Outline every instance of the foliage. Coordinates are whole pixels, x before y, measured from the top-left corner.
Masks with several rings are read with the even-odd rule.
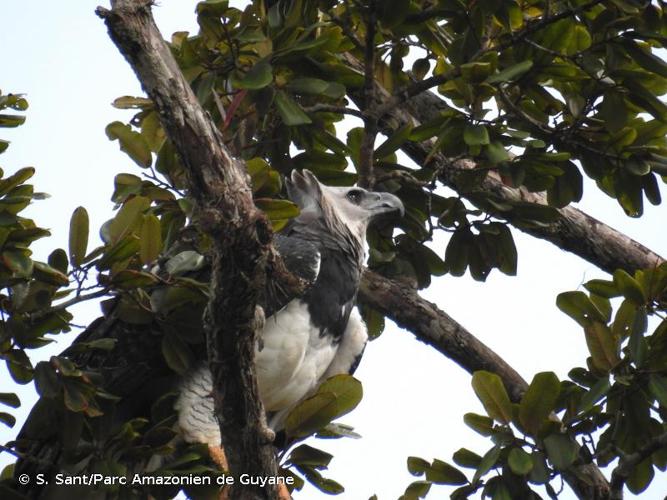
[[[630,491],[638,495],[652,482],[656,468],[663,472],[667,469],[667,448],[653,445],[666,436],[667,394],[667,318],[667,263],[656,268],[637,271],[634,277],[622,271],[615,272],[613,281],[593,280],[584,285],[589,292],[566,292],[559,295],[558,306],[582,327],[590,354],[586,367],[573,368],[569,374],[570,380],[559,381],[554,372],[537,373],[519,403],[510,402],[499,376],[481,371],[474,374],[472,384],[488,415],[467,414],[464,418],[467,425],[480,434],[491,439],[495,445],[482,455],[462,447],[452,458],[459,467],[471,469],[475,472],[470,479],[454,466],[438,461],[431,464],[414,456],[407,461],[410,473],[426,478],[412,484],[405,493],[406,499],[418,486],[426,491],[433,483],[463,485],[452,493],[452,498],[465,498],[480,489],[490,498],[537,498],[536,486],[543,485],[550,497],[558,496],[551,482],[560,475],[574,472],[573,466],[592,462],[604,468],[619,458],[620,464],[628,466],[626,483]],[[610,300],[617,297],[623,300],[614,311]],[[493,470],[498,471],[494,477],[483,479]],[[434,475],[433,468],[444,471],[441,476]],[[647,331],[651,323],[656,324],[651,334]]]
[[[634,218],[642,215],[644,201],[661,203],[659,181],[667,178],[667,106],[658,98],[667,92],[667,64],[655,53],[667,40],[663,3],[633,0],[593,1],[514,1],[402,0],[394,2],[345,2],[327,1],[255,2],[242,11],[221,0],[206,0],[196,6],[199,33],[176,32],[170,40],[171,50],[202,106],[208,111],[229,149],[246,162],[256,202],[278,230],[299,210],[285,198],[281,176],[306,167],[329,185],[352,185],[372,166],[376,189],[398,194],[408,211],[396,238],[383,226],[369,230],[370,268],[424,289],[435,275],[466,273],[483,282],[493,269],[515,275],[518,256],[509,227],[544,227],[558,219],[558,210],[582,199],[584,174]],[[144,97],[123,96],[114,105],[134,112],[130,121],[109,123],[106,133],[141,171],[117,174],[112,199],[119,211],[102,228],[103,245],[89,251],[89,221],[84,207],[72,214],[68,252],[56,248],[45,263],[31,260],[30,243],[49,233],[18,214],[38,195],[25,183],[34,171],[27,168],[0,180],[0,273],[2,326],[0,352],[16,382],[34,382],[42,398],[30,417],[39,423],[52,416],[75,423],[55,427],[67,459],[81,470],[127,471],[156,457],[178,455],[157,472],[215,474],[201,448],[174,449],[172,393],[144,394],[146,404],[120,426],[110,424],[123,409],[116,403],[141,389],[126,369],[134,363],[156,378],[182,375],[204,351],[201,317],[207,294],[206,258],[209,242],[201,235],[179,155],[163,130],[153,103]],[[420,479],[409,486],[403,498],[423,498],[434,484],[457,485],[456,499],[481,491],[492,498],[531,498],[533,485],[544,485],[550,497],[556,494],[551,482],[580,464],[594,462],[601,466],[639,453],[666,431],[667,378],[666,323],[660,321],[649,336],[649,317],[663,317],[667,287],[667,266],[630,274],[618,270],[612,280],[587,282],[587,291],[560,294],[557,305],[583,328],[590,355],[587,367],[573,369],[567,382],[550,373],[537,374],[520,402],[512,402],[497,374],[477,372],[472,384],[488,415],[466,414],[465,423],[494,442],[484,455],[463,448],[454,455],[454,464],[409,457],[408,470]],[[314,433],[323,438],[356,436],[350,427],[331,422],[357,406],[362,390],[351,376],[329,380],[287,418],[287,436],[295,441]],[[70,305],[106,295],[105,320],[115,325],[114,334],[97,336],[97,322],[64,354],[33,367],[26,351],[50,341],[46,335],[70,331]],[[303,443],[285,457],[282,473],[310,481],[325,492],[340,493],[344,487],[322,475],[332,456]],[[438,90],[439,107],[420,123],[394,124],[391,112],[407,99],[430,89]],[[632,464],[626,485],[640,492],[652,481],[654,466],[664,471],[667,461],[663,448]],[[547,205],[507,200],[483,187],[488,173],[508,187],[547,194]],[[424,146],[429,154],[417,167],[402,164],[398,152]],[[363,312],[374,337],[382,332],[384,317],[365,306]],[[28,105],[21,96],[0,96],[0,107],[23,111]],[[346,114],[362,121],[343,138],[338,126]],[[363,146],[379,127],[386,137],[369,153]],[[23,115],[1,115],[0,126],[20,126]],[[432,243],[440,232],[449,236],[445,249]],[[17,406],[16,395],[1,394],[0,403]],[[378,89],[366,84],[369,78],[389,93],[385,103]],[[30,444],[19,439],[14,448],[30,454]],[[2,411],[0,420],[12,426],[14,417]],[[464,159],[475,168],[456,167]],[[458,467],[474,470],[471,478]]]

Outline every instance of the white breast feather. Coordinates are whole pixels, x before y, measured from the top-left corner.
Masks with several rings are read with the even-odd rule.
[[[263,349],[256,354],[257,375],[260,395],[267,411],[278,411],[294,405],[313,389],[330,364],[336,352],[336,348],[332,343],[331,337],[327,336],[320,337],[320,330],[311,323],[307,304],[299,300],[293,300],[287,306],[267,321],[262,333]]]
[[[334,345],[330,335],[320,336],[320,330],[311,323],[307,303],[297,299],[292,301],[284,308],[267,320],[262,333],[262,349],[255,352],[259,392],[267,412],[276,412],[281,416],[271,420],[271,426],[281,425],[284,416],[301,400],[313,392],[324,379],[338,373],[347,373],[353,361],[363,348],[367,337],[365,327],[358,313],[354,309],[340,344]],[[214,417],[211,376],[207,366],[203,364],[184,377],[176,405],[179,416],[178,420],[185,442],[202,442],[217,445],[221,442],[218,425]]]

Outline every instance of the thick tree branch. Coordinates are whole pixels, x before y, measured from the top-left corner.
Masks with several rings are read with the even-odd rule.
[[[499,356],[475,337],[461,325],[434,304],[422,298],[415,290],[388,279],[370,270],[365,270],[359,292],[359,300],[375,309],[415,335],[417,339],[429,345],[456,363],[471,374],[479,370],[488,370],[500,376],[512,400],[518,402],[528,386],[525,380],[507,363]]]
[[[578,256],[607,272],[621,268],[631,273],[638,269],[651,268],[665,261],[663,257],[652,251],[638,242],[578,209],[569,206],[558,210],[560,218],[554,223],[539,227],[516,226],[521,230],[533,236],[546,240],[562,249]],[[524,201],[546,205],[546,196],[542,193],[533,193],[523,188],[516,189],[505,185],[495,172],[490,171],[480,184],[477,192],[470,192],[461,185],[459,175],[460,171],[476,169],[477,165],[472,159],[451,160],[440,154],[432,154],[432,140],[419,143],[407,142],[401,147],[418,165],[423,165],[427,158],[439,173],[442,181],[463,196],[474,196],[479,190],[495,194],[502,201]],[[439,117],[441,112],[447,108],[446,103],[433,92],[423,91],[402,104],[389,110],[380,123],[381,133],[388,134],[407,124],[417,125],[427,123]],[[379,103],[388,102],[391,96],[383,87],[376,83],[375,96]],[[363,65],[348,53],[345,61],[360,71]],[[353,101],[358,104],[364,99],[358,91],[351,94]]]
[[[523,231],[531,235],[548,241],[564,250],[575,254],[605,271],[610,272],[620,268],[632,273],[637,269],[650,268],[664,262],[664,258],[634,240],[578,209],[569,206],[558,210],[560,217],[558,221],[542,227],[517,226]],[[409,122],[426,123],[436,118],[444,106],[442,99],[432,92],[424,92],[398,108],[391,114],[392,129]],[[546,196],[542,193],[532,193],[523,188],[518,189],[509,187],[503,183],[495,172],[489,172],[480,187],[506,201],[525,201],[546,205]],[[441,155],[435,155],[431,160],[439,171],[444,172],[440,179],[464,196],[470,194],[460,189],[457,179],[457,171],[477,168],[475,162],[471,160],[450,161]],[[422,164],[432,149],[428,143],[407,143],[403,149],[417,164]]]
[[[98,8],[97,14],[104,19],[112,39],[135,71],[144,89],[155,104],[165,131],[178,150],[188,175],[190,192],[196,202],[202,229],[210,235],[213,242],[213,268],[210,299],[205,320],[209,363],[213,377],[215,406],[219,418],[223,445],[227,451],[231,473],[236,476],[245,473],[260,477],[276,477],[277,464],[258,391],[254,369],[255,319],[258,294],[264,287],[267,263],[270,258],[271,231],[267,219],[254,205],[247,175],[243,166],[233,158],[225,148],[219,132],[199,104],[157,28],[150,10],[151,2],[146,0],[112,0],[112,10]],[[231,491],[232,498],[277,498],[275,486],[239,486]]]
[[[431,346],[452,360],[471,374],[479,370],[487,370],[495,373],[502,379],[510,397],[514,402],[518,402],[528,387],[526,381],[505,361],[434,304],[420,297],[416,291],[383,277],[372,271],[366,270],[363,275],[359,296],[360,301],[376,309],[394,321],[400,326],[413,333],[417,339]],[[563,472],[564,477],[580,498],[595,500],[609,498],[609,485],[599,469],[593,464],[586,464],[577,467],[576,472]]]
[[[363,114],[364,130],[360,146],[358,170],[359,174],[358,185],[372,190],[375,183],[374,168],[374,146],[378,131],[378,116],[376,110],[375,87],[375,37],[377,18],[375,0],[370,0],[366,17],[366,31],[364,53],[364,72],[363,105],[361,109]]]

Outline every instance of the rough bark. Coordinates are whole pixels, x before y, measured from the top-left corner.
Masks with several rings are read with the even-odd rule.
[[[573,253],[603,270],[610,273],[617,269],[623,269],[631,273],[638,269],[649,268],[658,265],[666,260],[638,242],[578,209],[569,206],[558,210],[561,218],[557,221],[543,227],[517,227],[521,230],[533,236],[546,240],[564,250]],[[420,123],[426,123],[437,117],[443,107],[444,101],[432,92],[428,91],[414,97],[391,114],[391,118],[403,123],[414,120]],[[495,172],[490,172],[481,184],[481,189],[495,194],[503,200],[510,201],[526,201],[544,205],[548,204],[544,193],[534,193],[522,188],[518,189],[506,186]],[[465,191],[459,189],[457,181],[456,171],[476,168],[476,163],[471,160],[463,160],[452,162],[440,156],[436,158],[438,168],[449,174],[442,177],[449,186],[465,195]],[[408,143],[405,148],[406,153],[419,164],[423,163],[431,149],[428,144]]]
[[[263,410],[258,398],[253,366],[254,322],[256,298],[265,278],[264,268],[269,254],[270,233],[266,221],[254,206],[244,171],[225,150],[217,132],[199,106],[157,30],[150,14],[149,1],[116,0],[111,11],[98,10],[107,23],[112,37],[137,73],[147,93],[155,102],[166,131],[179,150],[190,178],[192,193],[198,203],[204,227],[216,237],[212,291],[221,289],[215,285],[223,283],[235,294],[213,293],[207,327],[216,390],[216,405],[223,418],[221,428],[224,443],[232,452],[229,458],[232,472],[242,471],[263,476],[275,475],[275,458],[263,425]],[[501,374],[515,400],[525,390],[526,383],[511,367],[436,307],[420,298],[414,291],[402,289],[389,281],[367,273],[360,293],[362,298],[386,292],[383,312],[470,371],[488,369]],[[663,259],[629,238],[575,209],[561,209],[562,219],[548,228],[534,229],[532,233],[582,257],[605,270],[620,268],[631,270],[654,265]],[[392,120],[426,122],[429,118],[414,105],[429,94],[425,92],[391,114]],[[509,188],[490,175],[483,186],[511,199],[527,199],[532,196],[540,203],[540,195]],[[606,484],[598,470],[592,467],[594,487],[586,486],[590,498],[597,498]],[[413,145],[412,157],[424,159],[429,150],[426,145]],[[446,168],[470,168],[470,163],[447,163]],[[253,494],[276,494],[272,491]],[[425,323],[421,315],[430,318]],[[371,304],[378,308],[378,300]]]
[[[359,292],[359,300],[390,318],[400,326],[412,332],[418,340],[427,344],[452,360],[471,374],[479,370],[488,370],[500,376],[512,400],[518,402],[528,386],[525,380],[507,363],[435,304],[423,299],[415,290],[388,279],[370,270],[365,270],[363,276]]]
[[[638,269],[649,268],[664,262],[664,258],[631,238],[576,208],[569,206],[558,210],[560,217],[556,222],[539,227],[516,226],[521,230],[531,235],[545,240],[580,257],[607,272],[622,268],[631,273]],[[431,91],[423,91],[402,104],[387,110],[387,114],[380,120],[381,130],[384,134],[390,134],[406,124],[419,125],[435,120],[446,106],[443,100]],[[547,205],[546,194],[530,192],[524,188],[515,189],[504,184],[495,172],[489,172],[475,192],[486,191],[494,194],[504,201],[525,201]],[[440,153],[430,157],[431,165],[441,173],[440,180],[463,196],[474,194],[461,187],[458,172],[476,168],[476,163],[470,159],[452,161]],[[408,156],[419,165],[423,165],[432,150],[433,140],[419,143],[407,141],[402,147]],[[374,92],[379,107],[391,98],[389,92],[377,83]],[[346,62],[361,72],[364,65],[351,55],[345,54]],[[357,106],[363,106],[363,94],[358,92],[352,92],[351,97]]]
[[[267,219],[254,205],[248,178],[243,166],[231,157],[215,127],[197,101],[154,22],[150,8],[152,2],[145,0],[114,0],[111,9],[98,8],[97,13],[104,19],[112,39],[134,70],[145,91],[154,102],[167,135],[176,147],[188,175],[190,192],[196,202],[202,229],[210,235],[213,242],[211,295],[205,320],[208,356],[214,382],[214,398],[221,429],[222,443],[227,451],[230,471],[235,476],[245,473],[260,477],[277,476],[277,464],[258,391],[254,368],[255,318],[258,294],[264,287],[267,263],[270,257],[271,230]],[[278,498],[275,486],[238,486],[231,490],[232,498]]]
[[[434,304],[423,299],[415,290],[383,277],[369,270],[365,270],[359,292],[359,299],[393,320],[400,326],[413,333],[417,339],[431,346],[452,360],[471,374],[479,370],[487,370],[497,374],[502,380],[512,401],[519,402],[529,385],[510,365]],[[584,464],[571,471],[564,472],[563,476],[579,498],[597,500],[609,499],[610,490],[609,484],[599,469],[593,464]]]

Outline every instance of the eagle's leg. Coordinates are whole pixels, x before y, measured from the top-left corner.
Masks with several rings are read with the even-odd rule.
[[[220,446],[209,445],[208,448],[210,456],[214,463],[219,467],[221,471],[227,472],[229,469],[228,463],[224,449]]]
[[[224,472],[229,472],[228,463],[224,449],[222,446],[209,445],[208,448],[210,457],[217,466]],[[291,500],[292,498],[290,493],[285,484],[281,483],[278,486],[278,500]],[[219,500],[229,500],[229,496],[230,488],[228,484],[222,488],[219,496]]]

